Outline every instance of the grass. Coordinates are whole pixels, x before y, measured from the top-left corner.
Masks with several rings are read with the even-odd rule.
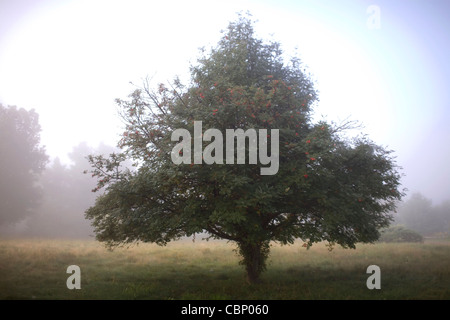
[[[300,243],[292,246],[273,245],[267,270],[263,275],[261,284],[250,286],[245,282],[243,267],[238,264],[240,259],[233,250],[233,244],[219,241],[178,241],[163,247],[151,244],[142,244],[128,248],[119,248],[109,252],[100,243],[90,240],[69,240],[5,239],[0,241],[0,299],[161,299],[278,299],[282,300],[325,299],[450,299],[450,242],[437,242],[390,244],[358,245],[356,250],[337,248],[330,252],[324,244],[316,244],[307,251]],[[81,268],[81,290],[68,290],[65,281],[71,275],[66,273],[67,266],[75,264]],[[381,290],[369,290],[366,286],[366,281],[370,274],[366,274],[367,267],[374,264],[381,268]]]

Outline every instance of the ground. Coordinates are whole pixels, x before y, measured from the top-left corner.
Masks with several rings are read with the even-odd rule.
[[[324,244],[316,244],[308,250],[300,242],[290,246],[272,245],[267,271],[262,276],[262,283],[251,286],[246,283],[243,266],[239,265],[239,258],[235,252],[233,244],[222,241],[195,241],[187,240],[171,243],[164,247],[151,244],[141,244],[127,248],[118,248],[110,252],[101,244],[93,240],[3,239],[0,243],[0,299],[156,299],[160,300],[203,299],[275,299],[279,300],[328,299],[450,299],[450,241],[440,240],[428,240],[424,243],[383,244],[359,244],[355,250],[337,247],[330,252]],[[368,265],[378,265],[381,271],[381,289],[368,290],[366,283],[369,276],[366,272]],[[68,290],[66,281],[70,275],[66,272],[69,265],[79,265],[81,272],[81,289]]]

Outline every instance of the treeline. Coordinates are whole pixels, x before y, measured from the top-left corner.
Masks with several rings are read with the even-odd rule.
[[[50,161],[44,147],[40,145],[40,134],[39,115],[33,110],[27,110],[13,106],[4,106],[0,103],[0,236],[66,237],[86,237],[94,235],[90,222],[84,218],[84,211],[94,204],[97,194],[90,191],[96,186],[96,180],[83,171],[91,169],[86,157],[90,154],[109,154],[117,150],[113,147],[102,144],[96,148],[90,147],[84,142],[73,148],[69,156],[71,164],[64,164],[57,158]]]
[[[59,158],[52,160],[43,171],[37,181],[36,186],[40,194],[39,204],[35,206],[23,220],[18,223],[2,228],[3,234],[8,235],[32,237],[79,238],[94,236],[93,229],[89,221],[84,218],[84,211],[94,204],[96,194],[90,191],[96,186],[96,180],[83,172],[90,168],[85,157],[90,154],[108,154],[113,152],[114,148],[102,144],[96,149],[90,147],[84,142],[76,146],[68,156],[71,162],[69,165],[61,163]],[[21,195],[26,197],[26,193]]]
[[[97,194],[90,191],[96,187],[96,180],[83,171],[91,169],[86,157],[90,154],[109,154],[117,150],[111,146],[101,145],[94,149],[84,142],[75,147],[69,155],[71,164],[62,164],[58,158],[49,161],[44,148],[40,144],[40,128],[38,114],[33,110],[29,111],[12,106],[6,107],[0,104],[0,236],[9,235],[41,237],[88,237],[94,235],[90,222],[84,218],[84,212],[94,204]],[[431,200],[426,198],[421,193],[416,193],[398,206],[394,223],[415,231],[424,236],[450,235],[450,200],[434,206]]]
[[[427,198],[420,193],[413,193],[409,199],[399,205],[397,212],[394,214],[395,224],[404,226],[407,228],[415,231],[426,237],[439,236],[448,236],[450,232],[450,199],[438,205],[433,205],[431,200]]]

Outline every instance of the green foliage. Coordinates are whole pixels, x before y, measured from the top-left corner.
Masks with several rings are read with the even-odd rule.
[[[392,226],[381,231],[381,235],[379,241],[382,242],[423,242],[423,236],[417,232],[406,228],[405,226],[395,225],[397,226]]]
[[[108,158],[90,157],[93,173],[99,180],[98,188],[105,191],[86,213],[86,217],[92,220],[99,240],[112,246],[137,241],[163,243],[199,232],[206,232],[213,238],[221,238],[237,242],[242,252],[252,256],[244,256],[244,264],[251,260],[256,273],[263,271],[268,254],[267,243],[272,240],[285,244],[292,243],[299,238],[310,243],[326,241],[353,248],[357,242],[372,242],[378,239],[378,229],[389,225],[395,201],[401,198],[397,168],[390,153],[363,137],[349,141],[339,135],[349,124],[339,126],[324,122],[312,123],[310,117],[317,95],[312,82],[304,72],[298,58],[285,63],[279,43],[265,43],[254,36],[252,22],[243,16],[231,24],[216,47],[198,60],[198,64],[192,67],[191,83],[185,86],[177,79],[168,85],[160,84],[156,91],[151,91],[147,82],[131,94],[128,100],[117,100],[126,124],[126,130],[119,144],[123,151]],[[194,121],[202,121],[204,128],[215,128],[223,132],[227,129],[269,129],[279,129],[279,171],[274,175],[260,175],[260,165],[243,164],[185,164],[175,165],[171,159],[171,151],[177,142],[171,141],[171,133],[177,129],[187,129],[192,136]],[[120,162],[128,158],[134,159],[138,169],[134,172],[117,170]]]
[[[0,104],[0,215],[0,225],[7,225],[16,223],[23,220],[32,213],[34,209],[38,206],[41,196],[40,190],[36,183],[48,160],[45,150],[40,144],[40,134],[41,128],[39,124],[39,115],[33,110],[28,111],[22,108],[20,109],[14,106],[5,107]]]

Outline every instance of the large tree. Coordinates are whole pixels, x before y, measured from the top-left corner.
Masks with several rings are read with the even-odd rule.
[[[44,147],[40,145],[40,134],[41,128],[39,124],[39,115],[33,110],[28,111],[24,109],[13,106],[6,107],[0,104],[0,225],[8,225],[16,223],[22,220],[31,214],[38,206],[41,195],[37,180],[48,160]]]
[[[308,245],[321,241],[353,248],[357,242],[372,242],[378,239],[380,228],[390,225],[391,217],[389,213],[403,194],[398,190],[400,175],[390,152],[363,137],[349,140],[341,134],[343,127],[322,122],[313,123],[311,119],[312,106],[317,99],[317,92],[299,60],[295,58],[285,63],[280,45],[275,42],[266,43],[255,37],[252,21],[246,17],[241,17],[230,24],[215,48],[199,58],[197,64],[191,67],[191,83],[183,86],[178,79],[167,85],[162,84],[152,91],[147,83],[132,93],[127,100],[117,100],[127,127],[119,144],[124,152],[107,156],[91,156],[92,174],[98,178],[97,190],[104,189],[104,193],[97,198],[95,205],[86,211],[86,217],[93,220],[97,239],[111,246],[138,241],[164,244],[180,237],[206,231],[212,238],[226,239],[236,243],[250,283],[256,282],[265,268],[271,241],[290,245],[297,239],[303,239]],[[239,147],[231,155],[220,143],[222,133],[225,140],[227,129],[241,129],[251,136],[249,129],[258,131],[256,140],[250,138],[244,147],[249,159],[242,165],[238,160]],[[121,161],[129,157],[136,161],[137,171],[118,170]],[[267,155],[261,146],[267,146],[273,161],[268,169]],[[176,129],[186,129],[189,134],[173,134]],[[203,131],[194,128],[201,121]]]

